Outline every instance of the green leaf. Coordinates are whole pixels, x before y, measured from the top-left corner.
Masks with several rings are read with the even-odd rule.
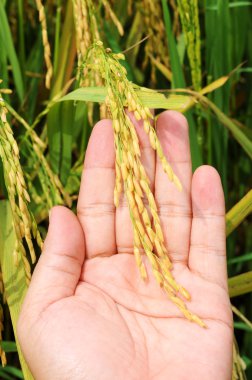
[[[63,101],[67,101],[71,100],[76,101],[95,102],[102,103],[104,102],[107,94],[107,91],[105,87],[86,87],[84,88],[80,88],[71,92],[58,100],[59,102]]]
[[[30,50],[30,53],[26,61],[26,70],[31,72],[42,73],[43,69],[43,46],[41,41],[41,37],[40,33],[39,33],[35,42],[33,46]],[[29,104],[27,111],[27,121],[32,124],[34,117],[34,112],[36,108],[38,91],[39,86],[41,82],[41,77],[27,77],[27,87],[29,90],[26,95],[27,99],[27,104]]]
[[[247,293],[252,292],[252,271],[251,271],[229,278],[228,280],[229,294],[231,298],[233,297],[242,295]]]
[[[14,380],[12,379],[14,378],[9,375],[8,374],[5,370],[5,369],[0,367],[0,378],[4,380]]]
[[[252,211],[252,189],[226,214],[226,235],[228,236]]]
[[[249,332],[250,333],[252,333],[252,329],[243,322],[234,322],[234,328],[237,329],[238,329]]]
[[[167,2],[166,0],[162,0],[163,13],[164,17],[165,27],[169,52],[171,64],[172,74],[172,80],[173,88],[177,87],[182,88],[186,87],[182,68],[179,58],[178,51],[177,52],[176,42],[172,32],[172,26],[170,14]]]
[[[238,1],[230,3],[227,5],[231,8],[246,7],[252,6],[252,2],[250,1]],[[218,8],[218,6],[216,5],[211,5],[206,7],[207,10],[217,10]]]
[[[173,35],[171,19],[168,5],[166,0],[162,0],[163,13],[168,47],[171,65],[172,73],[172,88],[185,88],[186,85],[182,68],[178,53],[175,39]],[[189,127],[190,144],[191,150],[192,161],[193,171],[202,164],[202,157],[197,137],[197,133],[195,123],[191,112],[187,112],[186,116],[187,116]]]
[[[230,11],[228,7],[229,0],[206,0],[205,24],[206,40],[206,70],[208,74],[208,82],[212,82],[214,80],[221,77],[231,70],[232,66],[231,58],[232,56],[232,35],[228,32],[231,30],[230,15]],[[217,169],[221,175],[225,196],[227,193],[227,185],[228,163],[227,158],[228,152],[228,134],[226,130],[222,128],[222,125],[211,117],[208,124],[209,138],[208,144],[209,150],[209,154],[212,158],[212,163]],[[230,100],[230,93],[231,83],[228,82],[212,94],[209,97],[218,108],[226,114],[229,114]],[[207,9],[213,5],[216,5],[216,11],[210,11]]]
[[[251,261],[252,259],[252,252],[247,254],[246,254],[236,257],[232,258],[228,260],[228,265],[241,263],[244,262]]]
[[[252,67],[248,67],[246,68],[242,68],[237,71],[240,73],[252,73]]]
[[[221,123],[227,127],[237,141],[242,147],[249,156],[251,159],[252,157],[252,142],[242,130],[242,129],[237,126],[235,122],[234,122],[212,102],[208,101],[207,100],[206,103],[216,115]]]
[[[135,91],[141,102],[146,106],[150,108],[160,109],[169,109],[180,110],[186,107],[191,98],[190,96],[186,95],[175,95],[173,94],[169,95],[165,95],[161,93],[156,91],[143,88],[137,87]],[[107,91],[105,87],[86,87],[84,88],[80,88],[66,95],[59,100],[59,102],[64,101],[68,101],[70,100],[77,101],[94,102],[103,103],[107,95]]]
[[[50,111],[48,115],[47,126],[48,139],[50,163],[53,170],[56,174],[61,175],[62,165],[63,163],[63,179],[66,176],[70,161],[69,152],[69,145],[71,138],[71,132],[72,126],[71,124],[67,124],[69,120],[63,120],[62,116],[64,109],[69,108],[69,104],[66,107],[61,104],[57,104]],[[53,86],[50,94],[51,100],[59,93],[60,93],[71,76],[72,68],[74,64],[75,52],[75,45],[74,41],[75,37],[75,33],[72,1],[68,0],[66,8],[64,24],[63,24],[59,49],[58,63],[57,70],[54,74]]]
[[[224,85],[227,81],[229,78],[229,76],[223,76],[212,82],[201,90],[200,93],[204,95],[208,93],[212,92],[217,89]]]
[[[24,379],[24,378],[22,371],[19,369],[15,367],[11,366],[8,366],[8,365],[3,368],[4,372],[12,375],[19,379]],[[29,379],[27,378],[25,378],[25,379]]]
[[[67,103],[63,104],[62,103],[60,119],[59,122],[61,125],[61,143],[60,162],[59,175],[63,185],[66,183],[68,176],[70,172],[72,160],[72,140],[74,120],[74,107],[71,101]]]
[[[23,263],[21,259],[19,261],[18,266],[15,266],[13,254],[16,242],[16,236],[13,227],[13,220],[10,206],[8,201],[0,201],[0,259],[4,285],[7,303],[9,308],[15,337],[17,344],[17,348],[21,365],[25,379],[28,380],[33,380],[33,378],[24,359],[17,338],[17,323],[22,303],[27,290],[25,272]]]
[[[15,342],[9,341],[2,341],[1,344],[2,349],[7,353],[10,352],[17,352],[17,347]]]
[[[3,45],[5,50],[12,67],[13,76],[20,102],[22,102],[24,97],[24,85],[20,67],[15,50],[11,33],[6,13],[2,1],[0,1],[0,39],[1,49]]]

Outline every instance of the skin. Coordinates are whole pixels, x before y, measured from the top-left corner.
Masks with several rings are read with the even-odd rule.
[[[87,150],[78,203],[78,217],[65,207],[57,206],[51,210],[49,229],[42,254],[38,262],[23,306],[18,324],[18,336],[24,356],[36,380],[100,380],[126,379],[131,380],[163,380],[168,379],[185,380],[231,379],[232,365],[232,316],[227,287],[225,240],[225,213],[224,198],[220,178],[215,169],[209,166],[202,166],[192,175],[187,121],[182,115],[172,111],[163,112],[157,122],[157,132],[165,154],[182,183],[184,191],[180,192],[168,181],[140,123],[135,122],[141,146],[141,159],[149,175],[159,212],[169,255],[173,264],[173,274],[178,283],[182,284],[191,294],[191,301],[187,303],[188,308],[202,318],[207,326],[206,330],[188,321],[167,297],[154,281],[149,263],[145,260],[149,279],[145,284],[141,279],[133,255],[131,222],[124,198],[116,211],[113,202],[113,195],[115,175],[114,164],[113,132],[110,120],[102,120],[94,127]]]

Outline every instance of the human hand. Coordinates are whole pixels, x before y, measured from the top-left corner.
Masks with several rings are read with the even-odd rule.
[[[18,335],[23,353],[36,380],[149,380],[230,379],[232,370],[232,316],[227,286],[225,243],[225,215],[223,191],[218,173],[210,166],[201,166],[192,176],[187,122],[183,116],[173,111],[165,111],[157,120],[157,132],[165,154],[182,183],[184,190],[180,193],[168,180],[139,123],[136,128],[140,139],[142,161],[150,178],[163,228],[166,244],[173,266],[175,280],[190,292],[192,300],[187,303],[189,309],[198,315],[207,325],[206,330],[188,321],[161,290],[152,275],[151,269],[144,257],[149,278],[146,283],[141,280],[133,253],[133,241],[130,217],[125,200],[116,210],[113,203],[114,178],[114,152],[112,127],[110,120],[102,120],[94,127],[87,150],[78,204],[78,219],[69,209],[59,206],[52,209],[49,229],[42,254],[37,265],[23,306],[18,325]]]

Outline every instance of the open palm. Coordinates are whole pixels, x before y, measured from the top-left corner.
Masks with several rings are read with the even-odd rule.
[[[113,133],[110,120],[103,120],[96,125],[92,133],[87,151],[78,204],[78,218],[69,210],[63,207],[55,207],[51,213],[49,230],[43,253],[36,267],[22,310],[18,326],[18,335],[25,357],[36,380],[101,380],[135,380],[230,379],[232,368],[232,318],[227,288],[225,245],[225,215],[223,194],[219,176],[213,168],[206,166],[199,168],[192,177],[187,123],[184,117],[176,112],[166,111],[158,119],[157,132],[164,151],[174,170],[183,184],[183,191],[179,193],[163,172],[161,165],[156,157],[140,124],[136,124],[141,147],[141,158],[149,176],[157,204],[169,255],[173,263],[174,278],[189,291],[192,299],[187,307],[202,318],[208,327],[204,329],[186,319],[156,284],[147,261],[148,282],[142,282],[133,255],[131,224],[127,204],[123,198],[117,211],[113,205],[113,193],[115,176],[114,161]]]

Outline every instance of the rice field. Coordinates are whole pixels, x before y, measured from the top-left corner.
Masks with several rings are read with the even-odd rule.
[[[112,118],[116,140],[116,177],[114,201],[117,206],[123,188],[136,189],[134,199],[128,194],[128,206],[133,220],[135,255],[141,276],[147,276],[139,253],[142,248],[148,257],[157,281],[170,294],[170,287],[164,278],[169,277],[175,281],[170,272],[155,203],[138,152],[138,142],[126,109],[133,112],[136,119],[144,121],[144,127],[169,179],[181,190],[181,184],[163,154],[152,120],[164,109],[172,109],[183,113],[188,119],[193,170],[203,164],[213,165],[221,175],[226,201],[226,224],[229,291],[234,317],[234,336],[233,379],[252,379],[252,243],[251,224],[252,198],[251,181],[252,137],[252,1],[182,0],[46,0],[0,0],[0,264],[1,270],[0,345],[2,365],[0,372],[0,379],[32,379],[16,339],[16,325],[20,309],[47,232],[49,211],[55,205],[63,204],[75,211],[86,149],[93,126],[102,118]],[[143,191],[146,196],[154,222],[152,228],[146,208],[141,202]],[[189,318],[200,325],[202,320],[188,312],[185,305],[178,304],[182,312]],[[159,264],[151,252],[153,244],[161,257]],[[186,296],[186,289],[176,288]],[[134,213],[135,201],[139,211]],[[141,240],[145,230],[149,233]]]

